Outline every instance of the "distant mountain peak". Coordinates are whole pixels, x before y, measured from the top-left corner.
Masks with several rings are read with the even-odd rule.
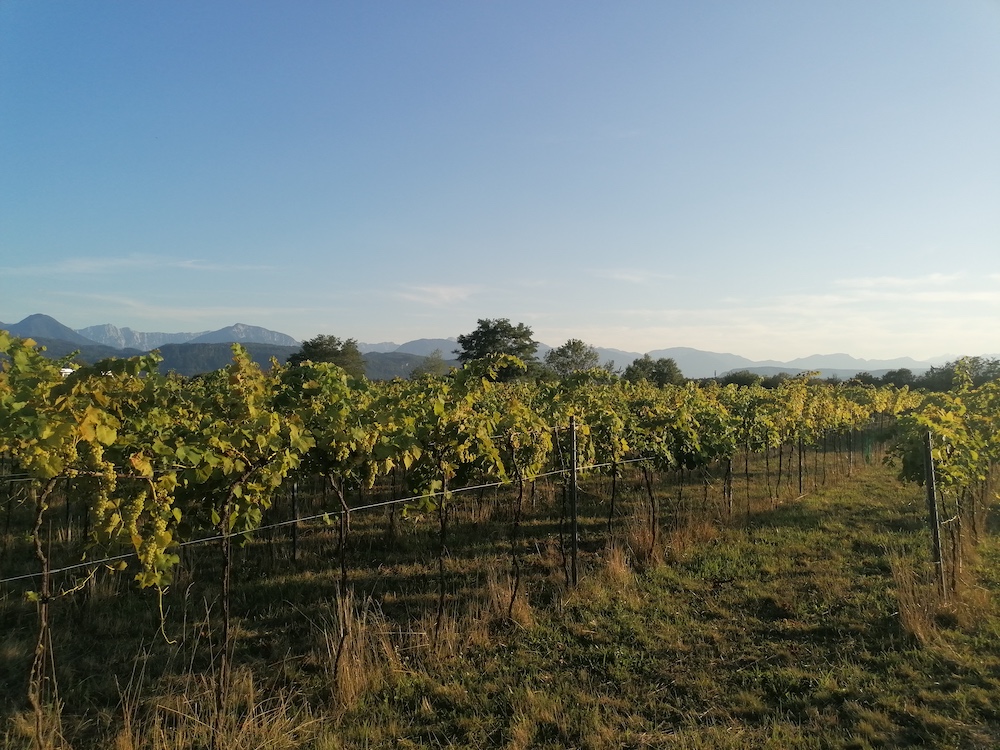
[[[167,333],[135,331],[127,327],[119,329],[112,324],[104,324],[76,330],[78,333],[95,342],[120,349],[132,348],[144,351],[149,351],[167,344],[176,344],[185,343],[201,335],[206,332]]]
[[[409,341],[399,346],[395,351],[401,353],[414,354],[424,356],[428,356],[436,350],[439,350],[448,360],[452,357],[454,350],[458,347],[456,339],[430,339],[426,338]]]
[[[824,354],[816,354],[793,360],[784,364],[805,370],[818,369],[836,369],[845,370],[854,369],[861,371],[878,369],[883,370],[899,369],[903,368],[912,369],[929,369],[930,363],[918,361],[909,357],[904,357],[889,359],[872,360],[857,358],[845,353]]]
[[[253,343],[270,344],[284,346],[299,346],[300,342],[288,335],[260,327],[237,323],[228,327],[203,334],[189,341],[188,343]]]
[[[369,353],[387,353],[396,351],[400,345],[394,342],[388,342],[370,343],[358,342],[357,347],[362,354]]]
[[[93,345],[93,341],[85,337],[51,317],[47,315],[36,313],[25,318],[18,323],[8,326],[7,330],[13,335],[24,338],[61,340],[79,346]]]

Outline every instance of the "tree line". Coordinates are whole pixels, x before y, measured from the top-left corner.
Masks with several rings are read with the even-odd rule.
[[[576,338],[570,338],[561,346],[551,349],[540,359],[537,355],[539,344],[533,337],[533,329],[522,323],[514,324],[507,318],[479,319],[475,330],[457,337],[458,348],[451,352],[459,365],[504,356],[515,357],[526,365],[524,371],[500,370],[496,376],[502,380],[522,378],[552,379],[569,377],[575,373],[601,368],[632,382],[647,381],[659,386],[681,384],[686,381],[676,362],[670,358],[653,359],[647,354],[622,369],[616,368],[613,360],[602,363],[597,349]],[[308,362],[326,362],[335,364],[354,377],[361,377],[365,370],[365,361],[355,339],[342,340],[336,336],[320,335],[304,342],[300,350],[287,359],[290,366]],[[452,369],[441,350],[436,350],[414,369],[412,377],[445,376]]]

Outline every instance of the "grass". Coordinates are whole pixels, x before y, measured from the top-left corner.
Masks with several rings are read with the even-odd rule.
[[[513,576],[509,517],[502,496],[483,495],[453,514],[445,573],[445,613],[438,628],[435,527],[431,521],[403,521],[388,538],[386,517],[354,515],[348,552],[350,591],[340,592],[335,538],[327,531],[304,533],[299,562],[291,560],[286,545],[251,544],[242,551],[234,594],[236,671],[222,725],[223,747],[398,748],[755,748],[994,747],[1000,744],[1000,614],[993,600],[1000,585],[1000,544],[985,538],[957,600],[937,602],[929,583],[921,491],[898,483],[884,467],[858,465],[852,476],[793,500],[790,493],[774,504],[762,486],[751,486],[751,513],[726,522],[716,499],[706,505],[697,481],[678,500],[673,482],[660,488],[664,524],[656,548],[651,550],[645,489],[638,480],[623,481],[622,516],[607,537],[603,482],[590,483],[583,495],[581,583],[567,588],[559,544],[558,492],[541,493],[516,542],[521,580]],[[119,584],[103,579],[86,606],[67,599],[52,607],[64,742],[53,736],[50,746],[165,750],[207,746],[214,718],[212,657],[218,614],[211,549],[188,561],[196,576],[183,575],[166,597],[163,640],[156,597],[120,591]],[[32,723],[22,699],[33,634],[33,610],[8,590],[0,601],[0,683],[7,726],[0,728],[0,746],[30,748]],[[746,507],[738,475],[735,505]]]

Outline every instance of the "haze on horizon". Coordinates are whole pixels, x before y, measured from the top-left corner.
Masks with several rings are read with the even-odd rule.
[[[641,352],[678,346],[780,360],[836,351],[867,358],[1000,353],[1000,4],[989,0],[850,2],[659,3],[277,3],[184,1],[167,4],[1,3],[0,30],[0,320],[10,323],[39,311],[75,328],[105,323],[146,331],[209,331],[240,322],[285,332],[301,340],[323,332],[373,343],[456,336],[474,329],[478,318],[506,317],[533,327],[536,339],[556,346],[571,336],[601,346]]]

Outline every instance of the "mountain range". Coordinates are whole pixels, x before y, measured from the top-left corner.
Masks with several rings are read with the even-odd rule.
[[[46,347],[51,356],[62,357],[77,351],[80,359],[91,362],[113,356],[131,356],[157,348],[164,357],[163,369],[190,375],[225,366],[230,356],[229,344],[242,343],[256,360],[266,365],[271,356],[283,361],[300,347],[300,342],[284,333],[239,323],[216,331],[180,333],[143,332],[106,324],[74,330],[47,315],[34,314],[15,324],[0,323],[0,328],[20,337],[30,337]],[[917,375],[954,357],[923,361],[906,357],[882,360],[859,359],[846,354],[818,354],[785,362],[772,360],[756,361],[735,354],[711,352],[685,347],[673,347],[647,352],[653,359],[672,358],[687,378],[706,378],[744,369],[767,376],[781,372],[792,374],[808,371],[819,371],[821,377],[850,378],[862,370],[878,376],[890,370],[905,368]],[[357,344],[368,364],[369,378],[405,377],[428,356],[438,350],[446,361],[453,360],[458,344],[456,338],[425,338],[399,344],[389,342]],[[613,362],[615,367],[624,368],[644,354],[609,348],[595,347],[603,362]],[[541,358],[552,347],[539,343],[538,354]]]
[[[76,330],[76,333],[96,343],[121,349],[130,348],[149,351],[167,344],[202,343],[232,343],[236,342],[259,343],[298,347],[300,342],[288,335],[263,328],[238,323],[216,331],[188,333],[139,332],[127,327],[120,329],[110,323]]]

